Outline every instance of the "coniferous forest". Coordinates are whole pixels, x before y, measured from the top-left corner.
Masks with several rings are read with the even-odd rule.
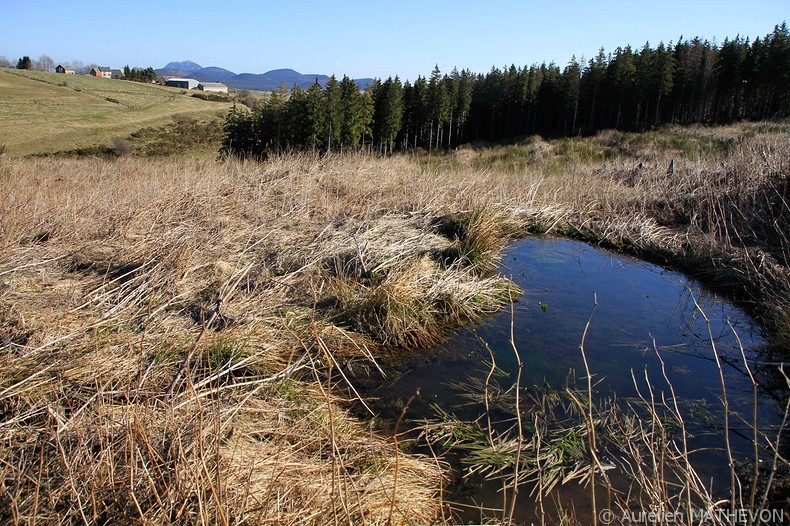
[[[353,150],[363,148],[385,153],[413,148],[445,149],[476,141],[500,141],[515,137],[537,134],[546,137],[589,135],[605,128],[636,132],[665,124],[724,124],[742,120],[766,120],[790,116],[790,34],[784,22],[763,38],[751,40],[739,37],[718,44],[698,38],[653,46],[647,43],[641,48],[619,47],[609,54],[602,48],[596,56],[582,62],[574,58],[564,67],[553,63],[500,69],[496,67],[484,75],[455,69],[448,74],[436,67],[428,77],[419,77],[412,83],[395,77],[376,81],[363,92],[346,76],[339,83],[334,76],[324,86],[315,83],[305,90],[295,85],[290,92],[283,86],[252,112],[233,109],[226,120],[223,151],[244,156],[263,157],[272,150]]]

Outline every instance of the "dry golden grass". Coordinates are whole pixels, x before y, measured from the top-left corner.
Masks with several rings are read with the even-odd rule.
[[[0,511],[3,521],[18,523],[93,522],[273,522],[282,524],[367,523],[430,523],[440,517],[441,466],[433,459],[395,455],[393,442],[368,431],[346,413],[335,388],[353,394],[353,380],[341,365],[348,360],[365,360],[377,367],[391,345],[414,347],[433,344],[451,329],[498,308],[509,296],[507,281],[488,274],[506,239],[516,231],[570,234],[672,262],[724,283],[756,305],[752,310],[777,331],[789,326],[788,243],[790,150],[786,136],[752,126],[732,130],[694,130],[709,143],[715,134],[738,137],[724,150],[704,153],[662,145],[674,130],[637,138],[620,137],[626,151],[615,158],[597,155],[613,140],[605,135],[572,144],[534,142],[494,160],[492,151],[466,150],[462,155],[437,157],[281,156],[264,163],[120,159],[110,161],[0,158]],[[459,228],[441,228],[447,217]]]
[[[352,196],[354,209],[336,197],[350,188],[343,172],[350,161],[362,172],[383,166],[369,159],[325,159],[287,158],[265,165],[228,163],[3,159],[2,244],[2,357],[0,389],[3,518],[20,523],[141,520],[155,522],[275,522],[285,524],[324,524],[329,516],[341,523],[430,522],[439,514],[440,469],[435,461],[412,455],[397,459],[393,444],[350,419],[331,394],[337,382],[348,388],[338,364],[350,358],[375,363],[388,340],[380,334],[337,322],[325,265],[351,252],[387,283],[399,282],[394,299],[404,290],[435,290],[451,308],[454,295],[459,301],[456,324],[497,308],[503,302],[475,303],[491,287],[502,289],[502,280],[479,277],[462,269],[445,270],[429,256],[452,242],[431,231],[431,215]],[[389,334],[404,330],[395,324]]]

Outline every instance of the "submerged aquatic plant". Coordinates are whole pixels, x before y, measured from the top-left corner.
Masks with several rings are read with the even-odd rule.
[[[742,346],[742,365],[754,386],[753,416],[740,415],[739,430],[733,431],[733,411],[728,407],[726,387],[713,336],[709,333],[711,349],[721,375],[722,411],[717,416],[706,407],[704,427],[709,436],[721,441],[721,454],[726,456],[728,483],[715,489],[705,477],[699,463],[701,453],[691,445],[696,430],[689,415],[700,410],[695,402],[678,399],[658,347],[652,347],[662,367],[659,378],[632,376],[637,395],[628,399],[599,395],[593,386],[591,370],[587,367],[581,388],[568,384],[559,390],[548,387],[521,387],[519,379],[498,369],[492,352],[491,368],[485,379],[477,378],[452,386],[480,410],[476,417],[462,419],[435,405],[436,417],[419,427],[423,440],[444,454],[452,452],[463,470],[464,480],[489,480],[501,485],[502,506],[497,512],[502,523],[509,524],[518,494],[526,493],[536,501],[536,513],[542,523],[550,519],[543,500],[557,497],[556,489],[575,481],[588,487],[592,524],[598,520],[598,512],[604,508],[622,516],[630,510],[661,510],[678,518],[676,523],[689,525],[697,523],[689,510],[711,515],[715,524],[729,525],[728,517],[740,508],[756,515],[776,512],[776,497],[785,491],[788,465],[781,448],[790,409],[790,399],[786,400],[783,419],[779,426],[767,426],[758,419],[757,396],[758,386]],[[728,437],[734,432],[743,433],[744,426],[752,436],[753,451],[736,455]],[[790,379],[781,365],[780,371],[790,389]],[[706,322],[707,318],[695,300],[695,305]],[[585,353],[583,341],[579,352]]]

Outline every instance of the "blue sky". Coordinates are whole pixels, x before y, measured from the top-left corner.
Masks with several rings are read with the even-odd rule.
[[[373,0],[329,2],[310,0],[295,1],[191,0],[102,0],[0,0],[0,54],[14,61],[24,54],[34,59],[45,53],[59,63],[75,60],[118,68],[124,65],[163,67],[168,61],[190,59],[204,66],[218,65],[236,72],[262,73],[276,68],[292,68],[303,73],[346,74],[355,78],[400,75],[403,80],[429,74],[435,63],[445,72],[456,66],[486,73],[493,66],[523,65],[553,61],[564,66],[573,56],[591,58],[602,45],[609,52],[621,45],[676,41],[680,35],[720,41],[738,34],[753,37],[768,34],[774,25],[790,18],[789,0],[715,1],[662,0],[534,1],[491,0],[487,2],[398,0],[384,3]]]

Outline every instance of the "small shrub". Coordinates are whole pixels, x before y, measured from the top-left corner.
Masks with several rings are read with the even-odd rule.
[[[132,153],[132,148],[130,143],[124,139],[120,138],[113,139],[113,145],[112,150],[115,155],[119,157],[127,156]]]
[[[203,100],[214,102],[228,102],[231,100],[229,96],[213,93],[200,92],[196,93],[192,93],[192,97],[197,98]]]
[[[252,109],[256,109],[257,105],[256,99],[250,91],[246,90],[241,90],[236,93],[237,100],[242,104]]]

